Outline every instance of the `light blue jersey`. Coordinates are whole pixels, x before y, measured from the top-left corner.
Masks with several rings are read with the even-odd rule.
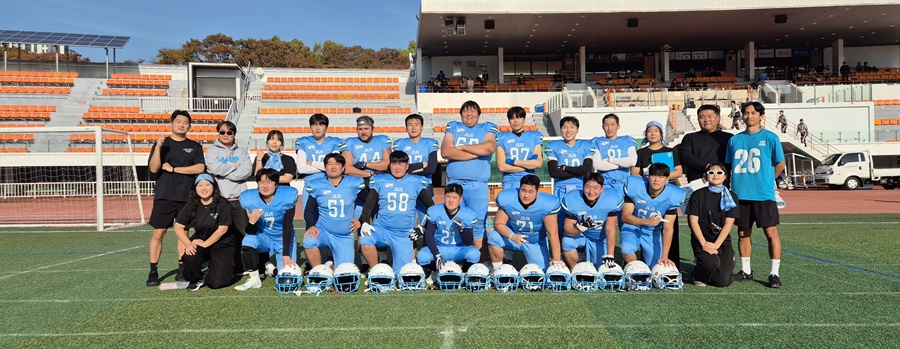
[[[535,147],[543,145],[543,137],[541,133],[536,131],[524,131],[520,136],[512,132],[502,132],[497,137],[497,146],[503,149],[507,159],[522,161],[530,160],[532,156],[536,155],[534,152]],[[525,171],[503,174],[503,186],[505,189],[510,188],[519,188],[521,178],[528,174],[534,174],[536,170],[526,169]]]
[[[409,138],[402,138],[393,143],[393,150],[399,150],[405,152],[410,158],[409,164],[413,164],[427,162],[430,153],[438,151],[439,147],[438,142],[433,139],[427,138],[421,138],[416,144]],[[432,185],[432,180],[431,176],[419,176],[425,178],[427,185]]]
[[[377,213],[374,221],[375,225],[386,228],[389,232],[403,235],[405,238],[416,225],[416,204],[419,193],[428,186],[421,176],[407,175],[398,180],[391,174],[375,175],[370,182],[370,188],[376,190],[379,195]]]
[[[573,191],[568,193],[560,204],[565,211],[567,217],[577,221],[585,218],[589,218],[595,223],[594,228],[586,230],[583,234],[587,239],[594,241],[606,240],[606,233],[603,225],[609,215],[617,215],[622,208],[624,201],[624,197],[616,191],[612,190],[604,190],[598,200],[593,206],[589,206],[585,201],[583,195],[583,191]]]
[[[629,150],[636,151],[636,144],[634,139],[630,136],[625,135],[623,136],[618,136],[615,140],[611,140],[605,137],[597,137],[592,140],[592,145],[596,152],[598,152],[603,159],[612,158],[623,158],[628,156]],[[605,181],[604,185],[617,188],[621,188],[630,174],[630,168],[621,168],[613,170],[600,172]]]
[[[774,169],[776,164],[785,160],[782,146],[779,137],[773,132],[764,129],[751,135],[745,131],[736,135],[729,140],[726,155],[726,164],[731,164],[731,188],[740,200],[763,201],[775,201],[775,178]]]
[[[278,186],[271,202],[267,204],[260,198],[258,189],[249,189],[241,193],[239,200],[243,207],[251,212],[260,209],[263,213],[260,218],[261,224],[257,223],[257,226],[261,228],[261,233],[270,236],[273,240],[282,241],[283,233],[283,220],[285,212],[296,206],[298,200],[299,192],[297,189],[289,186]]]
[[[345,150],[349,151],[353,156],[355,163],[360,163],[379,162],[383,160],[383,149],[392,149],[392,141],[388,136],[382,135],[373,135],[369,142],[364,142],[358,137],[347,138],[344,142],[346,146]],[[347,166],[355,166],[355,164],[347,164]]]
[[[340,153],[346,149],[343,141],[338,138],[329,136],[325,136],[321,144],[317,142],[313,136],[304,136],[296,139],[295,144],[295,150],[303,150],[306,154],[306,159],[295,159],[299,163],[305,163],[306,161],[319,162],[323,162],[326,155],[332,153]],[[325,176],[323,171],[315,174],[306,175],[305,180],[309,180]],[[304,191],[304,200],[307,194]]]
[[[364,179],[345,175],[337,186],[332,185],[327,178],[323,177],[307,181],[305,186],[305,190],[311,198],[315,199],[318,205],[318,219],[315,226],[322,230],[326,229],[336,235],[350,235],[351,233],[349,229],[354,212],[357,196],[365,187]]]
[[[526,235],[529,243],[536,243],[540,241],[546,241],[546,228],[543,224],[544,218],[549,215],[556,215],[560,209],[560,202],[555,196],[540,191],[537,198],[533,204],[526,209],[522,205],[519,200],[517,189],[505,189],[498,194],[496,200],[498,207],[504,211],[510,218],[506,225],[513,233],[518,234]]]
[[[636,176],[629,176],[626,181],[624,188],[626,198],[635,204],[633,214],[636,218],[648,219],[653,215],[658,215],[664,218],[667,211],[675,210],[685,201],[686,191],[672,184],[666,184],[662,192],[655,199],[649,195],[647,188],[649,179]],[[660,223],[656,227],[642,226],[637,226],[629,224],[623,224],[621,232],[621,248],[622,254],[634,254],[639,246],[642,250],[645,263],[651,268],[656,265],[658,261],[662,256],[662,230],[665,223]]]
[[[544,152],[545,152],[548,161],[552,160],[556,160],[559,166],[576,167],[582,166],[584,160],[592,155],[595,150],[591,141],[583,140],[578,139],[571,147],[562,140],[556,140],[549,142]],[[583,177],[578,177],[554,181],[554,193],[561,193],[556,196],[562,199],[567,191],[581,190],[583,185]]]
[[[461,234],[454,224],[454,219],[459,218],[464,228],[474,228],[477,221],[477,217],[474,211],[464,206],[460,206],[458,212],[452,217],[448,217],[444,204],[436,204],[428,209],[425,221],[434,223],[436,227],[435,236],[435,242],[438,247],[447,246],[462,246],[462,241]]]
[[[464,180],[481,182],[486,183],[490,176],[490,161],[493,155],[486,155],[475,159],[462,161],[450,160],[447,167],[447,176],[449,181]],[[459,121],[452,121],[447,124],[446,132],[452,136],[454,146],[479,144],[484,142],[486,136],[490,133],[497,135],[499,130],[494,123],[488,122],[478,124],[473,127],[469,127]]]

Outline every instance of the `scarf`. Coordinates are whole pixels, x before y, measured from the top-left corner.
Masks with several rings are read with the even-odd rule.
[[[269,150],[267,152],[269,158],[263,168],[268,168],[273,169],[280,172],[284,169],[281,158],[281,152],[276,153]]]
[[[737,206],[729,190],[723,185],[716,186],[710,185],[708,187],[711,192],[721,194],[720,209],[723,211],[727,211],[736,207]]]

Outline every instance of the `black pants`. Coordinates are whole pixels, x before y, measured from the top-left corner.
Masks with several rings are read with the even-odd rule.
[[[218,241],[210,247],[206,248],[198,247],[195,255],[189,255],[185,254],[182,258],[184,265],[184,270],[183,275],[186,280],[192,282],[200,281],[203,277],[202,267],[203,263],[208,262],[208,274],[206,278],[205,285],[212,289],[225,287],[231,284],[235,268],[234,259],[235,239],[228,237]]]
[[[702,244],[695,238],[691,238],[691,244],[696,260],[696,264],[692,274],[695,281],[699,281],[711,286],[724,287],[728,286],[733,282],[733,277],[732,273],[735,265],[734,258],[734,252],[730,240],[725,240],[718,250],[718,255],[712,255],[702,250]]]
[[[248,224],[248,217],[246,212],[238,200],[229,200],[229,203],[232,207],[232,211],[233,223],[234,225],[240,233],[234,236],[234,265],[236,271],[244,271],[240,252],[240,248],[244,234],[246,236],[246,227]]]
[[[678,217],[676,216],[674,223],[673,231],[672,240],[667,258],[672,261],[679,270],[681,270],[680,265],[680,255],[679,232],[679,226]]]

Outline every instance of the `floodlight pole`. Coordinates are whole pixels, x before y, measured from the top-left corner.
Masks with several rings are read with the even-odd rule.
[[[61,45],[57,45],[57,48],[55,56],[55,64],[56,72],[59,72],[59,50],[61,49]]]
[[[106,57],[105,61],[106,69],[106,78],[109,78],[109,48],[105,48]]]

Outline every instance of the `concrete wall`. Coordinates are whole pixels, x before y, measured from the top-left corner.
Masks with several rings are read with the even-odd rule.
[[[430,57],[430,66],[426,66],[429,70],[423,70],[424,75],[421,80],[426,81],[431,78],[436,77],[439,71],[443,70],[445,74],[448,78],[457,77],[453,75],[453,62],[458,60],[461,64],[461,75],[468,77],[477,77],[480,72],[479,66],[485,65],[489,74],[489,78],[493,81],[497,81],[498,63],[498,57],[494,55],[492,56],[458,56]],[[474,69],[468,69],[468,61],[475,61],[475,65]]]
[[[418,110],[423,113],[431,113],[434,108],[443,108],[458,107],[468,100],[476,101],[482,108],[493,107],[491,108],[517,106],[528,107],[531,112],[535,112],[535,106],[544,103],[551,97],[560,92],[519,92],[517,93],[417,93]]]

